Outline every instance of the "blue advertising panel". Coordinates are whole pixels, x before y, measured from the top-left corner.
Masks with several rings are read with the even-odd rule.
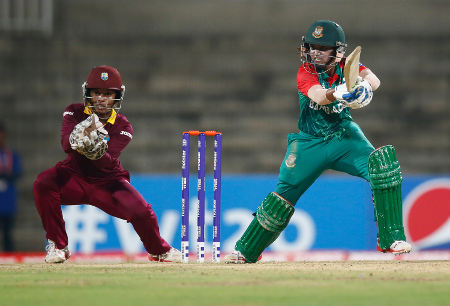
[[[349,176],[333,175],[322,175],[300,199],[296,206],[296,210],[287,228],[268,249],[275,251],[314,250],[375,250],[377,233],[369,184],[361,179]],[[404,201],[405,228],[408,239],[418,248],[425,249],[450,248],[450,181],[449,177],[412,176],[405,178],[402,188]],[[64,206],[63,210],[69,241],[69,248],[75,252],[88,253],[103,251],[123,251],[129,253],[137,253],[144,252],[142,243],[130,224],[123,220],[111,217],[95,207],[85,205],[77,206]],[[224,175],[222,179],[221,244],[223,251],[230,252],[236,242],[252,219],[252,214],[268,193],[274,190],[277,182],[277,175]],[[181,238],[181,180],[179,175],[132,175],[131,182],[152,206],[158,218],[161,234],[172,246],[180,248]],[[206,177],[206,250],[210,252],[212,241],[212,177]],[[197,185],[196,177],[191,177],[190,186],[190,245],[191,253],[195,248],[196,234],[195,230]]]

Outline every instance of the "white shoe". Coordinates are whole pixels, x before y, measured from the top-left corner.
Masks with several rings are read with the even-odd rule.
[[[235,250],[230,254],[225,256],[224,258],[224,262],[228,264],[240,264],[249,263],[244,256],[240,251]],[[258,257],[257,261],[260,261],[262,257],[262,254]]]
[[[394,241],[391,245],[389,249],[389,250],[382,250],[379,244],[379,239],[377,239],[377,250],[384,253],[391,253],[395,255],[403,254],[404,253],[410,253],[412,248],[410,244],[405,241]]]
[[[224,262],[228,264],[242,264],[246,263],[246,259],[245,258],[241,253],[240,251],[234,250],[233,252],[228,255],[227,254],[224,258]]]
[[[410,252],[412,248],[410,244],[405,241],[395,241],[391,244],[389,252],[396,254],[408,253]]]
[[[48,240],[48,244],[46,247],[47,255],[46,253],[45,262],[48,263],[62,263],[66,261],[70,256],[71,255],[69,250],[67,246],[63,249],[62,250],[57,248],[55,244],[52,240]]]
[[[182,261],[182,253],[178,250],[172,247],[169,251],[163,254],[157,255],[149,254],[148,257],[150,261],[167,262],[181,263]]]
[[[245,258],[245,257],[241,252],[234,250],[232,250],[234,251],[224,257],[224,262],[227,263],[241,264],[245,263],[249,263]],[[259,256],[257,261],[260,261],[262,257],[262,254]]]

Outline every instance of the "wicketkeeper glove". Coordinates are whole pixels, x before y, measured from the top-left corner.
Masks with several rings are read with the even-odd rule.
[[[92,121],[94,120],[96,124],[98,123],[102,126],[103,126],[99,120],[96,114],[93,114],[82,121],[75,126],[70,134],[69,139],[70,146],[73,150],[77,150],[83,148],[83,147],[92,145],[91,139],[91,135],[86,135],[85,130],[92,125]]]
[[[102,139],[96,143],[92,146],[79,149],[77,151],[85,156],[89,159],[94,160],[100,159],[107,151],[108,147],[106,139]]]
[[[69,137],[69,141],[72,149],[78,151],[79,153],[84,155],[88,158],[94,160],[101,158],[106,152],[108,147],[107,142],[109,139],[108,132],[104,128],[97,115],[93,114],[86,119],[75,126]],[[89,132],[85,130],[89,128],[94,129]]]

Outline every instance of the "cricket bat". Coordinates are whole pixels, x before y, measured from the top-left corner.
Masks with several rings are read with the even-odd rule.
[[[344,75],[346,82],[347,91],[349,91],[350,92],[352,88],[356,85],[358,79],[359,73],[359,65],[361,50],[361,46],[357,46],[350,54],[346,59],[345,65],[344,68]]]

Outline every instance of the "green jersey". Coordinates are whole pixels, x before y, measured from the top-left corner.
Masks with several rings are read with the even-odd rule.
[[[343,82],[344,78],[343,68],[345,63],[340,63],[336,68],[336,73],[330,77],[325,73],[317,74],[313,74],[307,71],[305,65],[300,66],[297,76],[297,84],[299,100],[300,112],[298,122],[298,127],[300,131],[318,137],[326,137],[337,132],[349,123],[352,119],[349,108],[345,107],[341,102],[335,101],[327,105],[320,105],[310,99],[307,95],[308,90],[315,85],[320,85],[324,88],[333,88]]]

